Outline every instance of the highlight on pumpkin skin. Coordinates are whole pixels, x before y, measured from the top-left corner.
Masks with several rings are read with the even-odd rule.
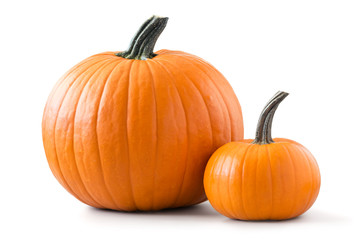
[[[243,139],[243,124],[241,106],[231,86],[224,76],[213,66],[201,58],[185,52],[168,50],[153,51],[156,40],[166,26],[167,18],[154,16],[145,22],[133,39],[127,51],[106,52],[94,55],[86,59],[68,71],[58,82],[49,96],[44,110],[42,126],[43,143],[49,166],[55,177],[66,190],[82,202],[94,207],[124,211],[151,211],[188,206],[206,201],[203,179],[206,164],[213,152],[226,143]]]
[[[258,122],[255,139],[249,139],[228,143],[216,150],[207,164],[204,176],[204,185],[206,194],[212,206],[220,213],[232,219],[249,220],[282,220],[296,217],[307,211],[314,203],[318,195],[321,181],[319,168],[313,155],[302,145],[292,140],[281,138],[271,139],[271,128],[273,117],[278,106],[289,94],[285,92],[278,92],[267,104],[261,114]]]

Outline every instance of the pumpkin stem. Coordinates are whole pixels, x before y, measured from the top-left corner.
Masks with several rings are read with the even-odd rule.
[[[128,49],[128,50],[114,54],[118,56],[129,59],[133,59],[144,60],[155,57],[157,55],[153,51],[156,42],[158,38],[166,26],[168,19],[167,17],[152,16],[151,18],[144,22],[144,23],[140,28],[132,40]]]
[[[264,144],[269,144],[273,142],[274,142],[271,136],[271,131],[273,118],[276,110],[278,106],[289,94],[285,92],[279,91],[274,95],[266,105],[263,110],[260,116],[257,127],[256,132],[256,136],[253,142],[252,143],[261,145]]]

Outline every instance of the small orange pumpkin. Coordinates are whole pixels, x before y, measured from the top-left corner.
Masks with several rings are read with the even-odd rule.
[[[274,114],[279,104],[289,94],[284,92],[278,92],[267,104],[260,117],[257,128],[255,141],[251,139],[228,143],[218,149],[211,157],[205,170],[204,183],[206,194],[212,206],[220,213],[230,218],[245,220],[279,220],[293,218],[300,215],[309,209],[315,201],[318,195],[320,186],[320,173],[316,160],[304,146],[292,140],[280,138],[271,139],[271,127]]]
[[[243,125],[240,105],[229,83],[213,66],[196,56],[180,51],[161,50],[153,54],[155,42],[165,27],[168,19],[154,16],[145,22],[133,39],[128,50],[123,52],[106,52],[89,57],[72,68],[59,80],[49,97],[44,112],[42,125],[43,141],[46,155],[50,167],[57,180],[73,195],[81,201],[94,207],[128,211],[143,210],[155,210],[192,205],[206,200],[203,184],[203,175],[207,161],[216,149],[227,142],[243,139]]]

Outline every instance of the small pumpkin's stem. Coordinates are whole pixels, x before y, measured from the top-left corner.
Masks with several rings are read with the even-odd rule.
[[[158,38],[166,26],[168,19],[167,17],[153,16],[145,22],[140,28],[132,40],[128,49],[128,50],[114,54],[118,56],[129,59],[135,59],[142,60],[151,59],[157,55],[153,52],[155,44]]]
[[[256,136],[253,142],[252,143],[261,145],[264,144],[269,144],[273,142],[274,142],[271,136],[271,131],[273,118],[276,110],[278,106],[289,94],[285,92],[279,91],[274,95],[266,105],[263,110],[260,116],[257,127],[256,132]]]

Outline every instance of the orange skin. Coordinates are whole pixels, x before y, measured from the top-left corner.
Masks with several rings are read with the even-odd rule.
[[[144,211],[193,205],[206,200],[203,185],[203,174],[208,159],[217,148],[228,142],[243,139],[243,124],[240,104],[227,80],[210,64],[193,55],[178,51],[160,50],[155,58],[144,60],[135,60],[114,56],[115,52],[107,52],[89,57],[71,69],[59,80],[49,97],[44,112],[42,126],[44,146],[49,165],[54,175],[64,188],[81,201],[93,207],[127,211],[143,210]]]
[[[316,160],[306,148],[297,142],[288,139],[276,138],[273,143],[260,145],[258,144],[253,144],[251,139],[228,143],[221,147],[213,154],[208,163],[205,172],[204,183],[206,194],[211,204],[217,211],[226,216],[233,219],[250,220],[280,220],[293,218],[302,214],[310,208],[315,201],[318,195],[320,187],[320,173]]]

